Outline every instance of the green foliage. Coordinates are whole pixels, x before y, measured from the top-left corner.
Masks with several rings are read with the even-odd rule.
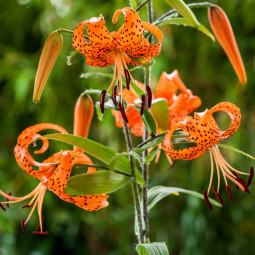
[[[60,141],[65,142],[74,146],[76,146],[82,149],[83,151],[88,153],[101,161],[106,164],[110,164],[111,160],[117,155],[117,152],[114,150],[101,144],[86,138],[81,137],[67,134],[53,134],[49,135],[45,135],[44,138],[57,140]],[[127,158],[121,158],[120,160],[118,157],[118,161],[114,162],[115,164],[114,163],[115,168],[114,169],[125,174],[131,175],[131,174],[130,164]],[[139,171],[137,169],[136,171],[136,179],[139,184],[142,185],[144,184],[144,181]]]
[[[106,194],[111,193],[123,187],[130,179],[130,178],[121,174],[119,174],[105,170],[101,170],[103,171],[98,171],[94,173],[85,174],[81,174],[70,177],[70,178],[64,191],[66,193],[72,195],[89,195]]]
[[[136,247],[136,249],[139,255],[169,255],[169,253],[166,244],[162,242],[155,242],[151,243],[143,244],[138,244]]]

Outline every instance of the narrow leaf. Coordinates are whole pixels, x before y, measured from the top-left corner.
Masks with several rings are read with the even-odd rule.
[[[157,154],[159,149],[158,147],[154,147],[153,149],[145,159],[145,162],[148,163],[152,161],[153,161]]]
[[[154,243],[150,243],[138,244],[136,247],[136,251],[137,251],[139,255],[169,255],[169,253],[166,244],[163,242],[152,242]]]
[[[50,134],[52,135],[47,135],[43,136],[43,138],[50,139],[52,139],[64,142],[78,147],[84,151],[108,165],[113,157],[118,153],[114,150],[101,144],[96,142],[89,139],[84,138],[67,134]],[[131,175],[130,163],[128,159],[126,158],[121,158],[115,165],[114,170],[117,170],[126,174]],[[144,185],[144,181],[142,177],[140,172],[136,169],[136,179],[138,184],[143,185]]]
[[[142,164],[142,159],[136,152],[132,151],[131,152],[127,152],[117,153],[111,160],[109,164],[109,170],[112,171],[114,170],[114,167],[118,160],[119,160],[123,157],[126,157],[131,155],[134,156],[137,161],[141,164]]]
[[[254,160],[255,160],[255,157],[254,157],[251,155],[238,149],[234,148],[231,146],[229,146],[225,144],[219,144],[221,143],[217,144],[217,146],[223,148],[236,152],[245,156]]]
[[[87,174],[81,174],[70,177],[70,178],[64,191],[66,193],[72,195],[86,195],[107,194],[113,192],[119,189],[125,185],[130,179],[130,178],[121,174],[119,174],[105,170],[101,170],[103,171],[98,171],[93,173]]]
[[[194,27],[199,27],[199,23],[194,14],[188,6],[181,0],[166,0],[167,3],[179,13],[188,20],[189,20]]]
[[[213,35],[204,25],[198,22],[198,26],[194,26],[188,19],[184,18],[166,18],[168,19],[163,19],[157,22],[158,27],[159,26],[171,24],[178,25],[188,26],[193,27],[199,30],[209,37],[212,41],[215,41],[215,37]]]
[[[156,121],[158,128],[163,132],[167,130],[168,128],[169,117],[168,108],[168,104],[166,100],[167,99],[159,98],[152,101],[151,110],[154,117]]]
[[[154,118],[150,112],[146,109],[145,108],[143,115],[141,116],[144,123],[150,135],[156,134],[157,130],[157,126]],[[132,107],[133,105],[139,112],[140,110],[140,106],[134,105],[132,103]]]
[[[149,210],[154,207],[154,205],[167,196],[173,194],[178,195],[178,193],[183,193],[197,197],[201,199],[204,199],[204,195],[197,192],[180,188],[176,187],[175,187],[156,186],[149,190],[148,195],[148,206]],[[212,204],[219,207],[223,207],[222,206],[220,203],[213,199],[209,198],[209,199],[211,203]]]
[[[100,102],[96,102],[95,105],[97,116],[100,121],[104,120],[103,119],[103,115],[101,111],[100,104]]]

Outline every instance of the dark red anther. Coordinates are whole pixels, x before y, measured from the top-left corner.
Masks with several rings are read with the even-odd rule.
[[[254,169],[252,166],[250,169],[250,173],[247,183],[247,187],[249,187],[253,179],[254,173]]]
[[[0,202],[0,208],[4,211],[6,211],[6,209]]]
[[[126,69],[124,69],[124,72],[126,81],[126,85],[128,90],[130,89],[130,74],[128,70]]]
[[[140,115],[142,116],[144,112],[146,103],[146,97],[144,93],[142,96],[142,102],[140,111]]]
[[[213,187],[213,191],[215,195],[219,201],[222,205],[224,204],[223,200],[221,196],[217,191],[216,187]]]
[[[9,207],[9,202],[8,204],[9,200],[10,199],[6,198],[6,203],[7,201],[6,205],[8,209]],[[9,192],[8,195],[9,196],[13,193],[11,192]]]
[[[147,93],[148,97],[148,108],[150,108],[152,103],[152,92],[150,86],[147,85],[146,88]]]
[[[117,92],[117,87],[116,84],[113,88],[112,93],[112,99],[115,105],[116,106],[117,106],[117,102],[116,98]]]
[[[104,104],[106,92],[106,90],[104,90],[101,92],[100,103],[100,108],[102,113],[104,113]]]
[[[204,191],[204,199],[207,205],[210,210],[213,210],[213,208],[210,202],[208,196],[208,192],[206,191],[208,190]]]
[[[22,218],[21,223],[22,231],[25,232],[26,232],[25,224],[25,220],[23,219]]]
[[[123,104],[120,102],[119,103],[119,109],[122,116],[122,117],[127,124],[128,122],[128,121],[125,111]]]
[[[29,207],[33,207],[35,205],[33,204],[27,204],[21,207],[24,208],[22,209]]]
[[[48,231],[41,232],[39,231],[33,231],[33,234],[40,235],[47,235],[51,233]]]
[[[231,189],[229,185],[226,185],[226,189],[229,195],[230,199],[232,203],[234,202],[232,193]]]
[[[243,186],[244,190],[244,192],[247,192],[249,194],[250,193],[246,183],[242,178],[238,177],[237,179],[236,177],[236,181],[237,181]]]
[[[232,172],[237,179],[239,177],[238,173],[237,173],[234,171],[232,171]],[[236,184],[236,189],[239,190],[239,186],[237,185]]]

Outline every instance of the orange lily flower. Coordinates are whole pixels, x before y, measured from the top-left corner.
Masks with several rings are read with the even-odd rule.
[[[231,166],[229,164],[223,157],[219,150],[217,143],[227,138],[230,138],[236,131],[239,127],[241,119],[240,109],[232,103],[223,102],[216,105],[209,110],[207,110],[201,113],[194,113],[194,117],[187,116],[184,121],[173,125],[171,129],[167,131],[162,144],[162,148],[170,158],[175,159],[191,160],[202,156],[207,150],[209,150],[211,162],[211,171],[210,180],[208,188],[204,193],[204,197],[207,204],[210,209],[213,209],[208,197],[211,187],[213,179],[214,167],[213,159],[214,159],[217,171],[218,183],[217,188],[213,186],[213,191],[220,202],[223,204],[223,200],[219,194],[220,184],[220,170],[223,176],[226,185],[226,189],[233,203],[233,198],[232,193],[227,181],[228,179],[235,183],[242,191],[249,193],[248,185],[250,185],[254,172],[253,168],[251,168],[249,179],[247,183],[241,178],[240,179],[239,174],[248,175],[248,174],[237,170]],[[188,148],[176,150],[174,148],[171,138],[175,130],[181,129],[190,136],[186,138],[189,141],[193,141],[196,145]],[[213,113],[223,111],[229,115],[231,123],[226,131],[221,131],[218,126],[212,115]]]
[[[107,200],[108,196],[103,194],[99,195],[91,195],[73,196],[65,193],[64,191],[71,173],[73,166],[77,164],[82,164],[89,165],[93,164],[90,158],[85,155],[82,150],[76,147],[72,150],[63,151],[56,153],[41,163],[34,160],[34,158],[29,154],[28,149],[31,144],[35,144],[36,140],[41,138],[41,135],[37,133],[46,129],[53,129],[59,132],[67,134],[66,130],[60,126],[48,123],[37,124],[24,130],[19,137],[14,152],[16,160],[19,166],[29,174],[40,181],[39,185],[30,193],[28,195],[21,197],[15,197],[0,190],[0,194],[6,198],[6,202],[1,202],[0,207],[4,210],[6,210],[2,204],[7,204],[8,208],[10,203],[17,203],[32,198],[30,202],[22,208],[33,207],[26,221],[22,218],[22,228],[25,232],[25,225],[31,217],[36,207],[37,207],[39,219],[39,225],[34,234],[40,234],[44,235],[50,233],[47,231],[43,231],[42,222],[43,224],[42,206],[45,193],[47,189],[53,192],[63,200],[67,202],[70,202],[88,211],[94,211],[106,207],[108,204]],[[92,116],[90,112],[86,110],[91,108],[92,99],[88,96],[82,94],[77,101],[74,114],[74,134],[80,136],[87,137],[88,131]],[[41,154],[47,150],[49,143],[47,139],[42,139],[43,144],[41,149],[34,152],[36,154]],[[94,167],[89,167],[87,173],[92,173],[96,171]],[[85,131],[80,128],[81,124],[84,127]],[[39,170],[33,169],[38,166]]]
[[[128,65],[142,65],[151,61],[152,57],[159,55],[163,36],[160,30],[155,26],[149,23],[141,21],[139,16],[136,11],[128,7],[125,8],[116,10],[113,16],[112,23],[116,23],[119,15],[123,13],[125,21],[124,25],[116,32],[115,31],[110,33],[106,27],[104,19],[102,15],[99,17],[94,17],[89,20],[81,22],[76,28],[73,35],[73,46],[86,57],[86,61],[88,65],[98,67],[106,67],[114,64],[114,77],[107,91],[102,91],[101,100],[101,109],[104,113],[104,109],[103,104],[105,95],[114,85],[113,94],[113,100],[116,106],[117,85],[119,84],[119,93],[121,97],[121,101],[118,106],[123,109],[122,100],[122,77],[126,77],[126,85],[129,90],[130,84],[130,79],[135,81],[128,70]],[[143,33],[146,30],[154,34],[158,39],[158,43],[152,45],[144,38]],[[84,36],[83,31],[86,25],[89,42],[86,42]]]
[[[169,119],[168,128],[171,128],[171,126],[183,120],[189,114],[201,105],[201,99],[197,96],[193,96],[192,91],[186,88],[179,75],[177,70],[176,70],[169,74],[165,72],[162,73],[158,83],[157,89],[155,95],[151,95],[153,99],[161,98],[165,98],[168,103],[168,109]],[[124,88],[123,93],[123,97],[126,101],[128,106],[125,113],[129,121],[128,125],[131,129],[132,133],[137,136],[143,136],[144,126],[141,116],[135,107],[130,104],[135,104],[135,100],[139,97],[134,93]],[[113,114],[116,120],[116,127],[123,127],[121,113],[115,110],[112,110],[112,114]],[[134,82],[141,88],[145,88],[143,84],[137,81]],[[180,91],[179,95],[176,94]]]

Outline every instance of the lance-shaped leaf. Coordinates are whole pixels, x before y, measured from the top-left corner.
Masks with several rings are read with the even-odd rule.
[[[165,243],[163,242],[154,242],[152,243],[148,243],[138,244],[136,247],[136,251],[137,251],[139,255],[169,255],[168,249]]]
[[[199,23],[194,14],[188,6],[181,0],[166,0],[167,3],[172,7],[179,13],[188,20],[189,20],[194,27],[199,27]]]
[[[197,197],[201,199],[204,199],[204,195],[197,192],[180,188],[176,187],[154,186],[156,187],[151,188],[148,193],[148,206],[149,210],[157,203],[161,200],[167,196],[172,194],[179,195],[179,193],[183,193]],[[222,205],[215,200],[210,198],[209,199],[211,203],[212,204],[219,207],[222,207]]]
[[[245,68],[238,48],[232,28],[228,18],[224,11],[218,6],[216,5],[214,6],[209,8],[208,11],[208,15],[210,24],[213,31],[217,39],[228,57],[238,77],[240,82],[243,84],[245,84],[247,80]]]
[[[157,130],[157,126],[154,118],[150,112],[146,109],[145,108],[143,115],[141,116],[144,123],[150,135],[155,135]],[[132,107],[133,105],[139,112],[140,110],[140,106],[134,105],[132,103]]]
[[[191,21],[185,18],[171,18],[167,17],[167,18],[160,20],[158,20],[155,24],[155,22],[152,24],[159,26],[170,24],[179,25],[188,26],[193,27],[199,30],[209,37],[212,41],[215,41],[215,39],[211,32],[202,24],[199,22],[198,21],[199,26],[196,26],[194,27],[193,23],[189,22]]]
[[[111,161],[113,157],[117,155],[117,152],[114,150],[101,144],[86,138],[79,137],[68,134],[53,134],[44,136],[42,136],[48,139],[52,139],[64,142],[78,147],[87,153],[98,159],[108,165]],[[123,157],[115,163],[114,169],[125,174],[131,175],[130,163],[128,159]],[[136,180],[138,184],[143,185],[144,185],[144,181],[142,177],[140,172],[136,169]]]
[[[113,192],[119,189],[125,185],[130,179],[130,178],[124,175],[112,172],[105,170],[101,170],[103,171],[98,171],[93,173],[87,174],[81,174],[70,177],[70,178],[64,191],[66,193],[72,195],[82,195],[87,194],[85,195],[107,194]]]
[[[33,101],[37,103],[39,102],[46,83],[53,67],[58,57],[63,45],[63,38],[61,34],[55,31],[50,34],[45,43],[42,51],[37,71],[34,87]]]

